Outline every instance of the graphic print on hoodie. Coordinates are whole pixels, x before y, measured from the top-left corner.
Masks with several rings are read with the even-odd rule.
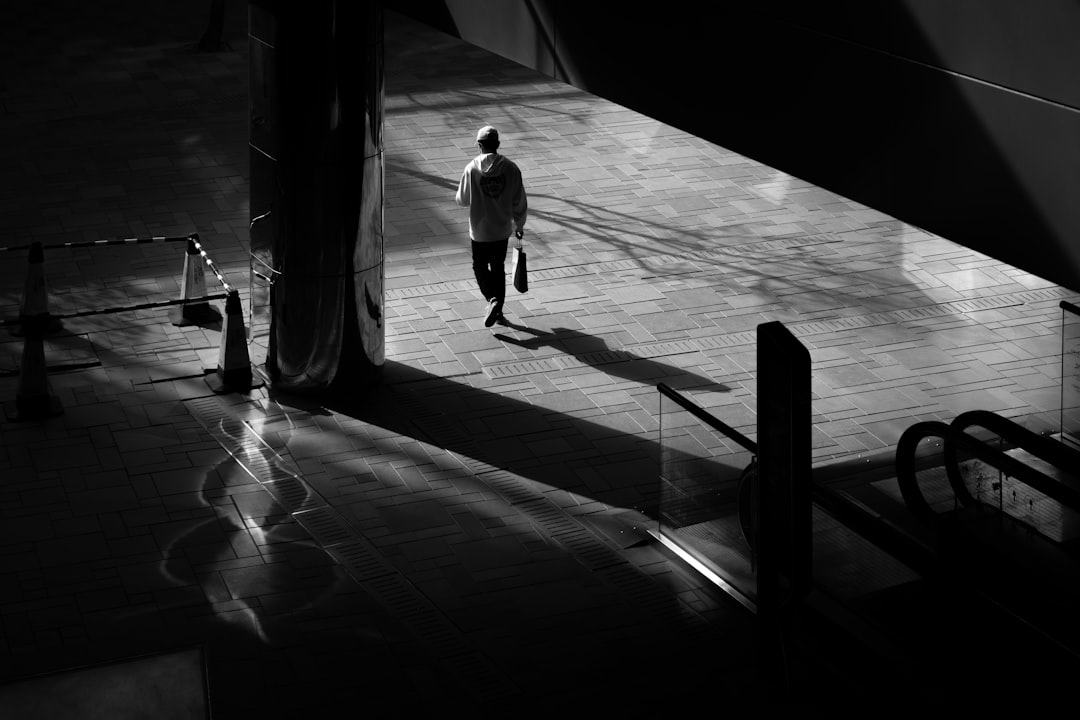
[[[485,175],[481,177],[480,186],[485,196],[495,199],[501,197],[506,184],[505,178],[501,175],[493,176]]]

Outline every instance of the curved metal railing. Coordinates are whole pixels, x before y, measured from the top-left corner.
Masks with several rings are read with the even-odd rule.
[[[923,421],[910,426],[902,435],[897,445],[896,456],[897,479],[903,499],[914,515],[924,524],[932,526],[939,522],[940,514],[933,509],[923,494],[918,482],[916,460],[919,443],[928,438],[935,437],[941,438],[945,444],[946,473],[951,487],[958,501],[966,507],[989,506],[974,497],[965,486],[958,467],[957,450],[963,450],[971,456],[990,465],[1065,506],[1080,512],[1080,492],[979,439],[968,434],[960,427],[938,421]],[[988,420],[982,415],[967,419]]]

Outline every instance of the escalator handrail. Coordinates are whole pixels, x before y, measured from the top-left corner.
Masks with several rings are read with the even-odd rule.
[[[918,485],[915,460],[918,445],[922,440],[932,437],[947,437],[951,434],[962,434],[941,421],[922,421],[908,427],[902,434],[897,444],[895,459],[896,476],[901,495],[906,505],[923,524],[929,526],[934,524],[938,519],[937,514],[926,500]],[[957,484],[957,477],[952,473],[946,474],[954,492],[965,505],[975,502],[961,482]]]
[[[758,452],[757,444],[733,428],[727,425],[702,408],[663,383],[658,383],[657,388],[664,395],[713,429],[723,434],[756,456]]]
[[[950,424],[958,429],[965,431],[973,427],[981,427],[996,434],[1012,446],[1024,450],[1058,468],[1073,473],[1080,469],[1080,451],[1070,447],[1049,437],[1041,435],[1023,426],[1011,419],[993,412],[984,410],[972,410],[960,414]],[[946,451],[952,452],[947,446]]]
[[[951,443],[962,448],[976,458],[987,463],[1064,505],[1080,511],[1080,493],[1022,462],[951,425],[940,421],[922,421],[910,426],[901,436],[897,444],[896,459],[897,479],[903,499],[909,508],[924,524],[933,525],[939,518],[924,497],[918,484],[915,460],[918,443],[928,437],[940,437],[947,445]],[[976,502],[959,481],[959,471],[948,471],[948,476],[954,492],[967,506]],[[955,453],[950,456],[955,460]]]

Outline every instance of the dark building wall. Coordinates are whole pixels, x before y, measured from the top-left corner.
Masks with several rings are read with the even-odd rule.
[[[642,4],[588,0],[386,0],[390,8],[508,58],[1075,290],[1080,289],[1080,100],[1080,4],[1074,0],[900,0],[744,3],[722,1]]]

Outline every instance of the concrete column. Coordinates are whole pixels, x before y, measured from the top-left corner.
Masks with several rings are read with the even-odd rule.
[[[253,333],[266,333],[265,370],[275,388],[303,394],[361,388],[377,381],[384,361],[383,182],[383,18],[380,4],[340,0],[306,3],[283,0],[249,0],[250,84],[251,261]],[[262,327],[254,316],[263,311],[268,315],[268,327]]]

